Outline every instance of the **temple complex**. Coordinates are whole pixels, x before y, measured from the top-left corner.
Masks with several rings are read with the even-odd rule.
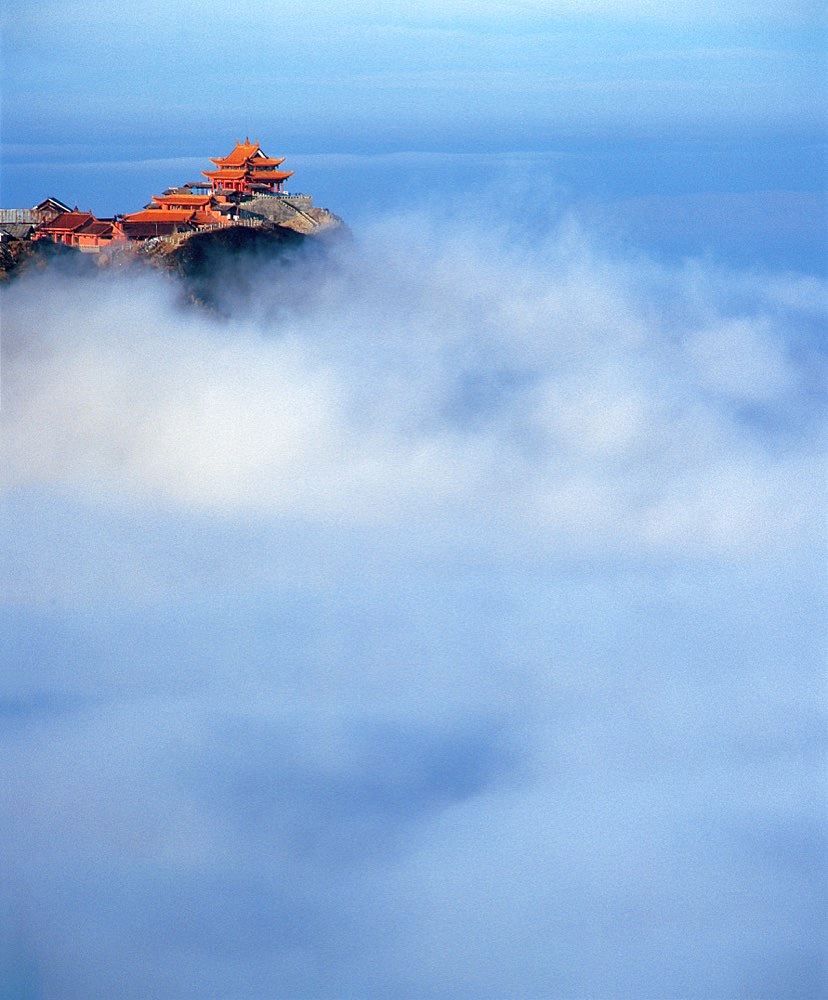
[[[283,163],[285,158],[269,158],[262,151],[257,140],[253,144],[247,137],[244,143],[237,141],[235,148],[228,156],[221,158],[209,158],[219,169],[201,172],[210,180],[213,193],[273,194],[281,191],[283,182],[292,175],[294,171],[282,171],[275,169]]]
[[[263,198],[284,197],[281,186],[294,172],[276,169],[285,159],[267,157],[256,142],[238,142],[229,156],[211,159],[218,169],[201,171],[208,180],[168,189],[163,195],[152,197],[152,202],[141,211],[123,217],[123,226],[128,238],[141,239],[157,236],[168,236],[231,224],[250,224],[254,220],[265,222],[266,218],[246,209],[251,203]],[[301,214],[302,209],[296,207],[285,211]],[[299,196],[298,201],[307,201],[307,196]]]
[[[180,239],[203,230],[229,226],[264,227],[285,227],[303,233],[318,231],[340,223],[331,213],[313,206],[312,198],[306,194],[289,194],[283,191],[283,183],[295,173],[278,169],[285,159],[267,157],[258,144],[247,139],[238,142],[228,156],[210,159],[217,169],[201,171],[205,179],[166,189],[163,194],[155,196],[142,210],[110,219],[98,219],[89,212],[80,212],[53,198],[47,199],[34,208],[0,210],[0,243],[16,240],[49,240],[89,252],[98,252],[126,240],[141,241],[156,237]]]

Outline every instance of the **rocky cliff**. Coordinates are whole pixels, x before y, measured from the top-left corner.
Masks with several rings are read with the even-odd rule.
[[[288,279],[292,268],[306,266],[317,260],[332,240],[342,238],[348,233],[344,226],[328,226],[310,236],[284,225],[253,226],[237,225],[182,236],[172,240],[155,240],[125,248],[111,259],[113,266],[122,266],[126,263],[144,263],[163,270],[180,280],[185,297],[193,302],[219,312],[229,311],[233,303],[250,294],[264,268],[269,281]]]
[[[304,195],[295,196],[263,197],[255,198],[242,202],[239,214],[242,219],[261,219],[296,230],[307,235],[317,235],[343,226],[343,220],[326,209],[314,207],[311,197]]]

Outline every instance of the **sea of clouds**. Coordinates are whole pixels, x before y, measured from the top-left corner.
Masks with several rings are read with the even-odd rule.
[[[180,284],[153,272],[31,276],[2,290],[2,647],[0,651],[0,995],[50,998],[289,998],[815,997],[825,982],[821,905],[824,887],[824,347],[825,283],[803,275],[733,270],[697,259],[667,266],[633,252],[610,252],[572,218],[529,240],[513,228],[413,214],[380,220],[322,254],[300,253],[292,265],[261,259],[228,262],[208,311],[185,302]]]

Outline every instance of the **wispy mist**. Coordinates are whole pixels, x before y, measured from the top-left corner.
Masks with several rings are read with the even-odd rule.
[[[30,276],[3,291],[3,616],[0,735],[6,777],[0,788],[0,993],[48,998],[776,996],[813,997],[824,984],[819,912],[824,881],[824,554],[822,426],[824,283],[797,275],[729,271],[696,261],[674,266],[610,252],[573,220],[528,245],[506,230],[412,214],[387,220],[287,268],[259,258],[230,265],[211,312],[183,304],[179,285],[158,275]]]

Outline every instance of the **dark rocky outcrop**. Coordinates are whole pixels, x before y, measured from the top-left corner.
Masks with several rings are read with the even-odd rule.
[[[249,295],[263,268],[267,269],[271,281],[297,262],[300,251],[304,260],[307,254],[321,249],[321,242],[287,227],[273,226],[255,228],[240,225],[191,234],[176,241],[160,241],[144,248],[143,257],[149,263],[173,273],[180,279],[187,298],[214,311],[223,312]]]
[[[151,266],[180,280],[186,299],[221,313],[252,291],[254,283],[265,267],[271,281],[288,274],[293,264],[317,262],[331,241],[348,236],[348,230],[338,218],[325,210],[309,207],[308,211],[317,213],[318,223],[313,225],[294,213],[285,225],[264,219],[242,220],[235,225],[145,240],[116,244],[97,253],[86,253],[48,241],[14,241],[0,245],[0,279],[7,280],[49,267],[66,274],[94,274],[104,270],[122,270]]]

